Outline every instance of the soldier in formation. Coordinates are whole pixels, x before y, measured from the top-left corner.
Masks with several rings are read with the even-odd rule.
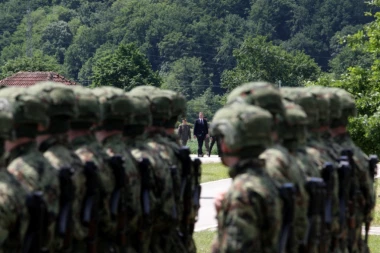
[[[0,93],[0,144],[1,148],[0,191],[0,252],[192,252],[196,252],[192,236],[199,209],[200,187],[200,162],[191,160],[188,148],[182,148],[174,131],[176,122],[186,114],[186,102],[183,96],[173,91],[144,86],[127,93],[122,89],[107,87],[92,89],[68,86],[52,82],[43,82],[28,88],[1,88]]]
[[[213,245],[213,252],[311,252],[315,253],[340,252],[360,253],[369,252],[368,243],[368,231],[375,202],[374,178],[378,161],[376,155],[367,156],[362,150],[353,143],[346,130],[348,118],[356,115],[355,104],[351,94],[341,89],[324,87],[292,88],[276,89],[271,83],[258,82],[244,84],[233,90],[227,98],[227,105],[215,114],[211,128],[211,135],[220,136],[222,161],[228,168],[234,183],[228,191],[217,196],[215,206],[217,211],[218,233]],[[251,125],[255,117],[261,115],[250,111],[250,106],[258,106],[271,115],[272,125],[259,124]],[[259,154],[252,149],[246,156],[250,139],[258,141],[266,136],[270,137],[272,144],[261,145],[263,149]],[[261,161],[260,169],[253,170],[254,166],[239,166],[248,158]],[[259,182],[251,176],[256,170],[256,177],[262,177]],[[366,230],[363,238],[361,229],[364,223]],[[251,135],[246,137],[247,128]],[[267,238],[276,238],[273,242]],[[276,202],[280,203],[277,209]]]
[[[59,83],[43,82],[28,88],[0,88],[0,252],[130,252],[135,253],[196,252],[193,234],[199,211],[201,164],[198,159],[191,160],[189,149],[183,145],[183,134],[175,135],[175,123],[186,116],[186,99],[179,93],[150,86],[139,86],[129,92],[113,87],[88,88],[67,86]],[[354,144],[347,132],[348,118],[356,115],[355,101],[349,93],[341,89],[320,87],[276,89],[271,83],[258,82],[241,85],[229,94],[226,106],[216,113],[210,126],[210,133],[218,142],[218,149],[223,163],[228,167],[233,183],[228,191],[217,196],[216,201],[218,231],[211,252],[249,252],[368,253],[368,233],[375,203],[374,177],[376,173],[377,155],[368,156]],[[367,232],[362,237],[362,224]],[[190,132],[184,128],[186,138]]]

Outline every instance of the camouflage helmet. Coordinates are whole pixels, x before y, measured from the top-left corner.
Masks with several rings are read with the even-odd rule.
[[[56,82],[47,81],[43,82],[40,82],[32,86],[27,89],[29,94],[39,97],[45,100],[48,106],[48,117],[59,117],[63,116],[69,119],[76,117],[77,113],[77,100],[73,90],[72,91],[71,86],[66,85]]]
[[[316,96],[306,89],[305,88],[293,87],[284,87],[286,88],[281,88],[280,90],[284,98],[297,104],[300,105],[307,115],[308,119],[308,125],[313,127],[318,126],[319,122],[319,113]]]
[[[277,115],[284,116],[284,107],[282,103],[282,98],[281,94],[277,88],[273,84],[266,82],[253,82],[249,83],[246,83],[236,88],[228,95],[227,100],[227,104],[241,101],[242,99],[249,104],[258,106],[264,109],[269,111],[273,115]]]
[[[338,124],[342,126],[346,126],[348,123],[348,118],[350,117],[354,117],[357,115],[357,111],[356,107],[355,100],[352,94],[343,89],[339,88],[330,88],[331,92],[335,92],[335,94],[339,97],[341,106],[341,116],[337,123]]]
[[[0,139],[3,140],[8,139],[10,138],[11,130],[13,130],[13,121],[12,108],[10,103],[8,99],[6,98],[0,97]]]
[[[129,92],[125,93],[130,97],[133,104],[134,111],[133,116],[134,117],[130,117],[126,122],[126,125],[137,125],[145,127],[150,126],[152,123],[152,116],[150,108],[150,103],[148,99],[144,97],[134,96],[132,96]]]
[[[330,104],[330,100],[322,93],[322,90],[320,86],[311,86],[311,87],[304,88],[309,91],[316,97],[319,119],[319,123],[317,127],[329,126],[330,122],[330,112],[329,108]]]
[[[85,124],[82,126],[86,127],[87,124],[91,124],[96,123],[100,121],[100,104],[97,98],[90,89],[82,86],[75,86],[72,88],[77,99],[78,111],[76,117],[71,120],[71,126],[81,124]]]
[[[247,156],[258,155],[268,146],[271,145],[272,140],[271,137],[272,126],[273,122],[271,114],[267,111],[259,107],[240,103],[233,103],[217,111],[213,118],[212,123],[210,126],[210,131],[212,136],[222,136],[224,142],[229,149],[232,150],[231,153],[225,153],[225,155]]]
[[[48,110],[46,101],[38,98],[27,93],[27,89],[19,87],[10,87],[6,88],[0,89],[0,98],[1,118],[4,119],[4,129],[2,129],[2,135],[6,136],[6,132],[9,132],[6,129],[9,123],[6,119],[11,113],[12,121],[12,127],[14,128],[12,132],[12,138],[14,139],[22,137],[35,137],[37,134],[38,125],[40,124],[46,128],[49,124],[49,119],[47,114],[47,110]]]
[[[302,107],[294,103],[288,101],[284,101],[285,109],[285,120],[279,128],[280,135],[284,142],[291,141],[295,141],[297,144],[301,142],[304,143],[306,142],[306,127],[308,123],[308,119],[307,115],[302,108]]]
[[[150,108],[152,116],[152,126],[163,127],[167,125],[171,118],[171,112],[172,114],[171,107],[172,103],[171,96],[166,92],[160,90],[160,89],[150,86],[140,86],[133,89],[128,93],[133,96],[142,97],[147,99],[150,104]]]
[[[341,116],[341,105],[339,96],[332,90],[328,87],[316,87],[317,92],[319,92],[325,96],[328,99],[329,103],[330,122],[331,122],[340,118]]]
[[[131,98],[125,94],[124,90],[114,87],[107,86],[103,86],[92,90],[93,94],[97,97],[100,104],[100,121],[108,128],[113,126],[117,129],[123,129],[125,122],[131,115],[134,111],[134,106],[133,102]]]
[[[177,92],[170,90],[162,90],[162,92],[167,93],[167,94],[171,100],[171,107],[170,105],[171,113],[171,118],[169,122],[168,123],[167,127],[172,128],[174,128],[176,123],[180,117],[181,118],[182,118],[186,116],[186,98],[181,94]]]

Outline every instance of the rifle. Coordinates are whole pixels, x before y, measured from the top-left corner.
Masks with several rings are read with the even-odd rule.
[[[142,225],[143,227],[142,232],[139,233],[139,244],[138,242],[139,247],[138,252],[149,252],[149,248],[150,232],[151,234],[150,228],[152,221],[151,213],[150,192],[152,189],[150,180],[149,169],[151,165],[149,160],[146,158],[142,158],[137,161],[141,177],[141,193],[140,199],[142,207],[143,215],[143,220]]]
[[[370,155],[369,160],[369,172],[373,183],[375,183],[375,178],[377,174],[377,165],[379,162],[378,156],[376,155]],[[369,231],[372,219],[371,220],[370,214],[372,207],[372,206],[367,204],[365,213],[366,211],[365,226],[365,238],[364,240],[366,245],[368,245],[368,239]],[[375,193],[373,194],[376,194],[376,186],[375,189]],[[370,197],[372,196],[367,196]]]
[[[284,183],[279,189],[279,193],[281,198],[283,202],[283,221],[279,242],[279,252],[281,253],[285,253],[287,249],[288,246],[289,248],[289,241],[290,235],[292,231],[294,217],[295,203],[295,197],[296,189],[293,183]]]
[[[66,250],[71,248],[72,238],[72,207],[75,196],[75,186],[73,185],[72,176],[74,172],[74,169],[69,167],[64,167],[59,169],[60,198],[60,206],[58,218],[57,223],[57,234],[63,238],[63,249]]]
[[[356,212],[355,208],[357,201],[357,195],[360,193],[358,188],[356,184],[355,183],[355,171],[356,165],[353,158],[353,150],[351,149],[346,149],[342,151],[341,155],[347,157],[350,167],[350,172],[349,176],[350,184],[348,202],[348,215],[349,213],[348,222],[349,235],[348,238],[349,242],[348,244],[349,248],[349,252],[352,252],[353,243],[357,241],[356,239],[356,235],[355,231],[356,225],[355,216]]]
[[[335,169],[332,163],[328,162],[326,162],[323,167],[321,173],[321,175],[325,184],[324,194],[325,196],[323,203],[324,208],[322,218],[323,216],[322,223],[322,228],[323,237],[330,236],[326,234],[331,231],[332,215],[332,199],[334,188],[334,178],[333,174]],[[328,251],[328,245],[325,244],[325,240],[324,239],[321,245],[321,251],[327,253]]]
[[[118,242],[121,246],[125,246],[127,238],[126,237],[126,232],[127,226],[126,222],[127,218],[126,219],[127,214],[126,207],[124,202],[125,198],[123,192],[126,182],[126,176],[123,164],[124,164],[124,160],[122,156],[118,155],[114,155],[108,159],[108,163],[112,170],[115,180],[115,186],[111,196],[110,203],[110,208],[112,219],[117,219],[117,224]]]
[[[374,181],[377,174],[377,165],[379,162],[378,156],[376,155],[370,155],[369,160],[369,170],[372,181],[373,179]]]
[[[298,252],[307,252],[311,246],[310,237],[310,232],[313,231],[314,226],[313,222],[313,218],[317,216],[321,217],[324,198],[321,189],[325,189],[325,184],[322,178],[312,177],[306,179],[307,180],[305,187],[309,195],[308,216],[308,227],[305,236],[303,240],[303,244]],[[315,236],[317,236],[317,244],[319,244],[319,233]]]
[[[188,147],[184,146],[179,150],[179,154],[178,156],[181,162],[182,167],[181,182],[181,189],[180,193],[181,199],[184,199],[185,189],[189,180],[189,178],[191,173],[191,169],[192,163],[190,156],[190,151]]]
[[[335,187],[333,178],[333,174],[335,171],[335,169],[332,163],[328,162],[326,162],[323,167],[321,173],[321,175],[326,185],[326,198],[327,196],[325,203],[325,218],[324,222],[329,225],[331,225],[332,219],[332,198],[334,187]]]
[[[25,237],[22,250],[23,253],[32,253],[36,252],[37,253],[46,251],[46,249],[43,249],[43,244],[45,237],[45,232],[47,232],[47,222],[46,218],[47,214],[47,206],[43,198],[43,192],[39,191],[29,193],[26,199],[26,205],[30,217],[29,219],[29,223]]]
[[[177,205],[175,197],[174,200],[173,198],[174,204],[172,210],[172,216],[173,220],[177,221],[178,220]],[[177,170],[177,166],[174,165],[170,167],[170,171],[173,183],[174,184],[175,180],[176,182]],[[175,189],[174,187],[173,189]]]
[[[339,222],[340,226],[341,234],[337,241],[333,244],[339,244],[341,249],[344,249],[346,246],[346,238],[345,236],[347,228],[347,214],[348,210],[347,209],[348,197],[347,190],[350,186],[350,176],[351,170],[349,162],[347,156],[341,156],[339,159],[339,164],[337,168],[339,186],[338,190],[339,206]]]
[[[181,223],[180,237],[182,237],[186,246],[189,238],[189,230],[191,222],[192,199],[193,199],[192,194],[191,174],[191,170],[193,163],[190,157],[190,151],[188,147],[184,146],[179,149],[178,156],[181,162],[182,167],[181,180],[180,194],[180,198],[183,203],[183,215]]]
[[[201,178],[201,161],[197,158],[195,159],[194,159],[192,163],[193,165],[193,169],[194,175],[193,173],[194,190],[191,197],[191,201],[192,205],[191,204],[190,208],[194,214],[194,219],[193,221],[193,217],[188,217],[191,219],[187,222],[189,223],[188,229],[189,227],[189,231],[190,236],[192,236],[197,218],[198,211],[200,207],[200,200],[201,192],[202,188],[200,184]]]
[[[94,162],[89,161],[84,164],[84,174],[86,178],[86,192],[82,209],[82,223],[88,228],[87,247],[87,252],[92,253],[96,253],[97,249],[97,245],[96,241],[97,239],[98,213],[99,199],[98,201],[99,195],[99,186],[100,184],[98,174],[98,169]]]
[[[149,193],[151,186],[150,188],[149,171],[150,162],[147,158],[143,158],[139,161],[138,162],[138,166],[140,171],[141,177],[141,184],[142,190],[141,201],[142,205],[143,213],[145,217],[145,221],[148,222],[148,218],[150,214],[150,202]]]

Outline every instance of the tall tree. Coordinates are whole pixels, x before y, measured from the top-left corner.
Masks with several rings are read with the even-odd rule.
[[[287,86],[300,86],[306,81],[316,79],[320,73],[320,69],[316,63],[308,56],[298,51],[289,53],[279,46],[273,45],[273,42],[268,42],[266,37],[258,36],[259,37],[246,39],[242,46],[238,49],[234,51],[234,55],[237,61],[237,65],[234,69],[223,72],[222,85],[226,89],[231,90],[244,82],[262,80],[277,83],[281,82],[283,84]]]
[[[6,64],[1,67],[1,74],[2,78],[4,78],[20,71],[52,71],[64,74],[61,67],[58,63],[55,58],[51,56],[45,55],[37,51],[32,58],[26,57],[19,57],[12,60],[9,60]]]
[[[123,45],[122,43],[115,52],[99,59],[93,66],[93,86],[99,86],[106,85],[113,86],[129,90],[140,85],[149,85],[158,86],[161,84],[161,80],[157,73],[153,71],[147,59],[138,49],[134,43]]]

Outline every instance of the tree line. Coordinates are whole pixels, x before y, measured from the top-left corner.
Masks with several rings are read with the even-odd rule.
[[[191,123],[197,116],[197,111],[204,111],[209,118],[225,103],[225,93],[243,82],[254,80],[268,80],[280,86],[329,85],[343,87],[357,96],[359,117],[353,120],[350,126],[352,134],[365,145],[375,145],[374,130],[378,121],[377,108],[379,104],[377,78],[379,74],[377,50],[378,15],[374,15],[379,9],[377,0],[369,4],[361,0],[169,0],[2,0],[0,5],[0,74],[2,78],[22,70],[26,71],[41,70],[55,71],[85,86],[114,85],[128,90],[140,84],[151,84],[182,92],[188,99],[188,118]]]

